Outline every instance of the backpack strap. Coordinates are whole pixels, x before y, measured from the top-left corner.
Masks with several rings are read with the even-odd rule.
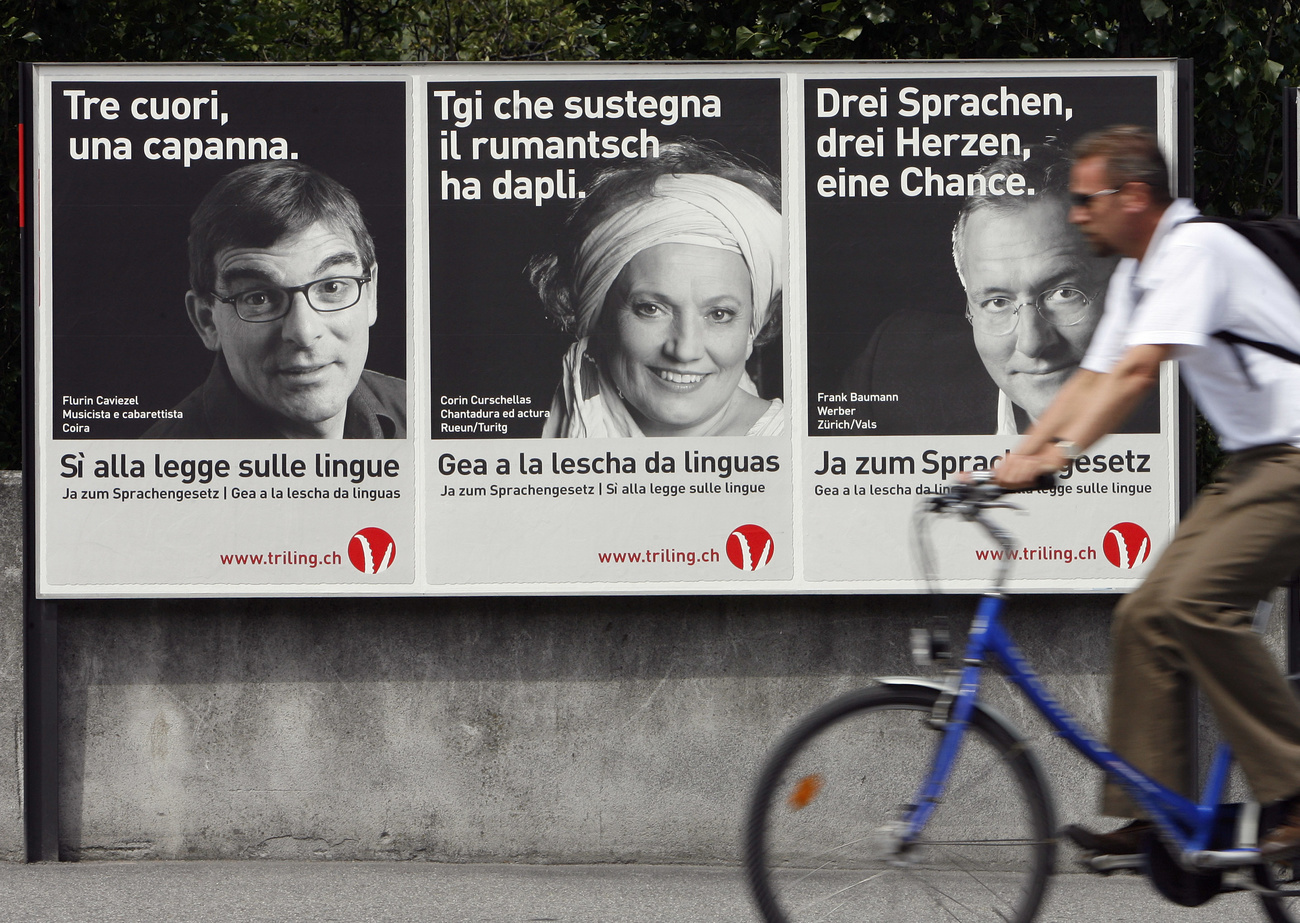
[[[1278,345],[1246,338],[1227,330],[1219,330],[1209,335],[1232,346],[1245,345],[1266,352],[1295,364],[1300,364],[1300,354]]]

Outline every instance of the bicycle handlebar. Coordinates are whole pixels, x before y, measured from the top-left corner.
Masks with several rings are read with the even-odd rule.
[[[1030,487],[1015,489],[1009,489],[992,482],[993,473],[989,471],[972,472],[968,481],[956,481],[948,485],[944,493],[928,498],[923,505],[928,512],[941,513],[953,512],[971,518],[983,510],[993,508],[1005,508],[1009,505],[1001,502],[1005,494],[1049,490],[1057,486],[1057,480],[1054,474],[1042,474]]]
[[[936,592],[929,544],[924,513],[949,514],[958,516],[981,527],[1004,551],[1009,552],[1015,547],[1015,539],[1010,533],[984,516],[985,511],[992,509],[1015,509],[1019,508],[1003,499],[1007,494],[1051,489],[1058,483],[1054,474],[1042,474],[1029,488],[1009,489],[994,483],[992,471],[971,472],[969,480],[952,482],[942,494],[930,497],[918,504],[913,531],[916,550],[932,592]],[[993,582],[994,592],[1001,592],[1009,571],[1012,555],[1004,554],[1000,559]]]

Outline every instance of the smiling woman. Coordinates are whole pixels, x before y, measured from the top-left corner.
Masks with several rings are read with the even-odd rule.
[[[551,314],[577,340],[564,356],[563,373],[543,435],[553,437],[772,435],[782,432],[786,420],[781,400],[761,397],[745,366],[757,345],[772,337],[778,327],[785,267],[779,188],[772,177],[692,141],[664,145],[659,158],[605,171],[594,180],[566,223],[566,246],[532,261],[528,273]]]

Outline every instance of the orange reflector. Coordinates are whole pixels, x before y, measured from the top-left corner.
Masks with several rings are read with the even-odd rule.
[[[824,781],[819,774],[811,774],[799,780],[793,787],[787,799],[788,805],[794,810],[800,810],[808,806],[818,795],[823,787]]]

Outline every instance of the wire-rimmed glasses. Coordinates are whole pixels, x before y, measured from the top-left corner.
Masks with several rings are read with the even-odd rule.
[[[1008,335],[1016,329],[1021,309],[1030,306],[1048,323],[1057,327],[1068,327],[1080,324],[1088,315],[1089,309],[1096,297],[1072,286],[1060,285],[1046,290],[1035,297],[1033,301],[1019,302],[1007,295],[996,295],[977,301],[967,300],[966,318],[977,331],[996,336]]]

